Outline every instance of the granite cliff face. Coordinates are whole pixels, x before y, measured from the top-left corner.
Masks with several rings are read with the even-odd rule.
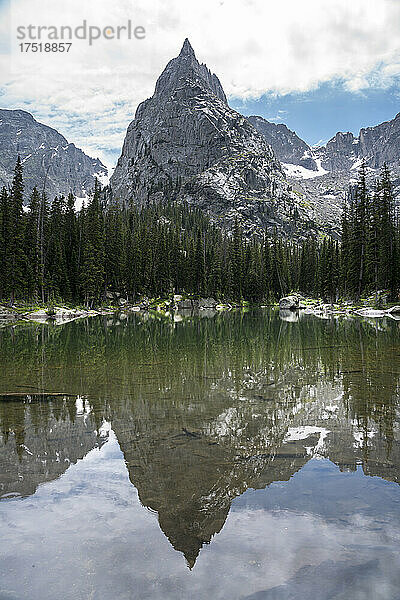
[[[110,182],[107,196],[125,202],[145,203],[163,193],[173,190],[177,198],[195,204],[224,226],[230,227],[237,218],[248,234],[277,231],[280,235],[298,237],[325,227],[319,220],[319,213],[312,205],[306,206],[287,181],[278,160],[270,146],[249,120],[230,108],[219,80],[205,65],[199,63],[189,42],[186,39],[179,56],[170,61],[157,82],[154,95],[139,105],[135,118],[128,128],[120,159]]]
[[[35,185],[39,191],[45,190],[51,200],[57,195],[67,195],[70,191],[79,197],[85,196],[94,186],[95,176],[104,179],[107,175],[107,169],[100,160],[91,158],[73,144],[68,142],[62,135],[52,128],[37,122],[31,114],[22,110],[10,110],[0,109],[0,185],[10,186],[12,180],[14,167],[19,153],[23,164],[25,191],[27,197]]]

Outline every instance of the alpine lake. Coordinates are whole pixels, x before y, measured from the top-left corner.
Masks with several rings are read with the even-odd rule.
[[[187,600],[399,600],[400,590],[400,321],[390,318],[331,317],[326,319],[269,308],[163,316],[156,313],[100,316],[59,325],[27,323],[0,328],[0,600]]]

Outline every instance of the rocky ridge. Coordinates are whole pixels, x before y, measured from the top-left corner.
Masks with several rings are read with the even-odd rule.
[[[249,116],[248,119],[258,132],[265,138],[267,142],[273,149],[277,157],[281,162],[300,166],[313,171],[318,171],[318,166],[313,156],[313,152],[309,145],[299,137],[283,123],[278,124],[270,122],[259,116]]]
[[[333,223],[339,223],[343,202],[350,187],[356,184],[359,167],[364,162],[366,166],[367,180],[372,185],[385,161],[392,171],[395,198],[400,201],[400,113],[393,119],[373,127],[362,128],[357,137],[350,132],[339,132],[323,146],[311,147],[283,124],[270,123],[261,117],[247,117],[272,147],[277,157],[282,161],[284,170],[295,191],[300,194],[306,204],[320,207],[321,214]]]
[[[0,109],[0,185],[10,186],[17,157],[20,155],[23,164],[25,192],[27,198],[34,186],[40,191],[45,190],[51,201],[56,195],[66,195],[71,192],[78,197],[85,197],[94,186],[95,176],[105,183],[107,178],[107,169],[100,160],[89,157],[81,150],[54,129],[36,121],[30,113],[22,110],[10,110]]]

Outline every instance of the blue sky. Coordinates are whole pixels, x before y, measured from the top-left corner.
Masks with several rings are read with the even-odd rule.
[[[369,127],[393,118],[400,110],[400,87],[397,83],[386,88],[370,88],[356,92],[351,92],[345,89],[341,83],[323,83],[316,90],[300,93],[294,93],[282,95],[263,95],[260,99],[243,101],[239,98],[230,98],[231,106],[246,116],[256,114],[276,123],[284,123],[310,145],[329,140],[338,131],[350,131],[357,136],[361,127]]]

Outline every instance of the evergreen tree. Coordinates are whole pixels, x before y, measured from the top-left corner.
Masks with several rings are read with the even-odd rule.
[[[86,305],[91,306],[98,302],[104,297],[105,287],[105,263],[104,240],[104,229],[103,210],[101,202],[101,190],[100,185],[96,179],[94,191],[84,216],[83,224],[84,238],[82,246],[83,248],[83,256],[81,274],[81,285]]]
[[[26,276],[25,284],[27,297],[37,300],[39,295],[40,281],[40,255],[39,232],[40,206],[41,198],[35,186],[31,194],[28,207],[29,211],[26,218],[25,236],[24,247],[27,260]]]
[[[23,170],[20,156],[18,156],[17,162],[15,167],[13,180],[10,194],[8,198],[8,221],[7,242],[4,265],[5,275],[5,288],[6,292],[10,297],[10,302],[13,303],[17,296],[22,296],[24,289],[24,279],[26,264],[24,249],[24,232],[23,209]]]

